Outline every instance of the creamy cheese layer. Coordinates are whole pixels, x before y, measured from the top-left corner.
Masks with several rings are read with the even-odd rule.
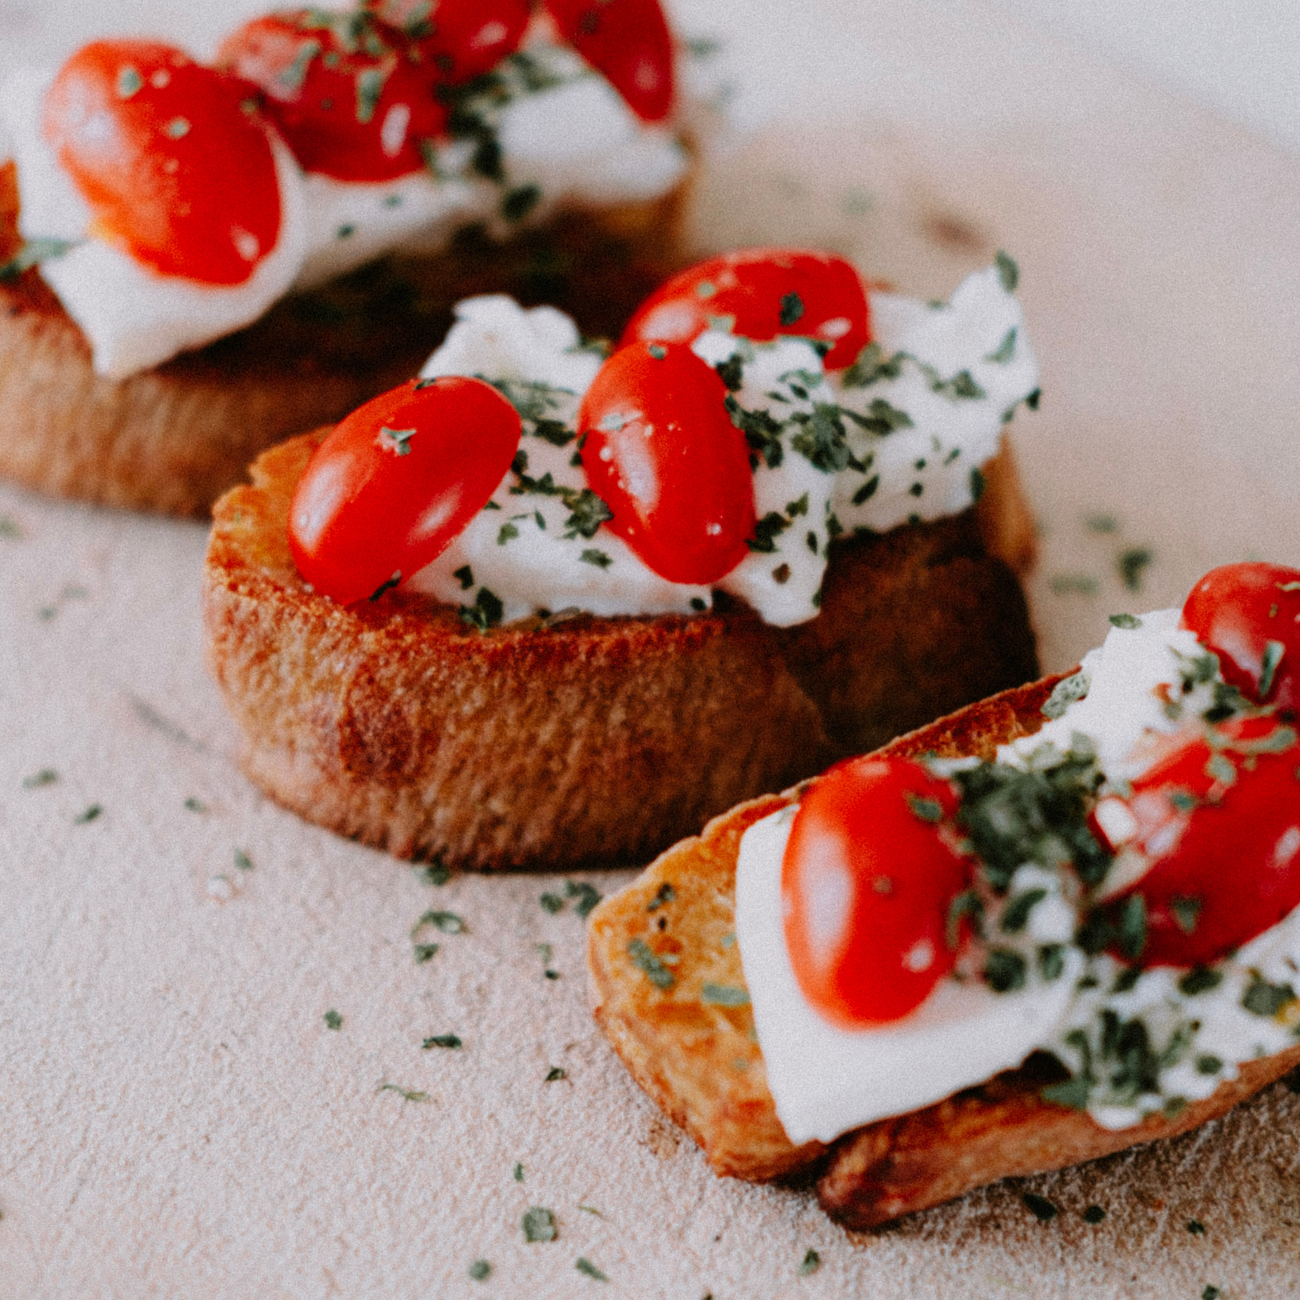
[[[945,978],[919,1009],[893,1026],[846,1031],[831,1025],[807,1002],[796,980],[785,945],[780,886],[782,859],[795,809],[790,807],[750,827],[742,840],[736,880],[736,934],[776,1112],[792,1141],[825,1140],[877,1119],[912,1111],[1021,1064],[1033,1050],[1049,1050],[1078,1075],[1091,1065],[1097,1080],[1085,1102],[1093,1119],[1117,1130],[1208,1096],[1244,1062],[1294,1046],[1300,1031],[1300,1004],[1268,990],[1300,990],[1300,909],[1213,967],[1210,976],[1189,981],[1184,970],[1152,967],[1136,976],[1108,954],[1087,957],[1073,942],[1080,900],[1066,896],[1062,876],[1028,863],[1015,872],[1005,898],[1044,890],[1020,934],[998,934],[998,943],[1025,957],[1027,983],[1019,992],[995,993],[959,963],[960,980]],[[1206,654],[1192,633],[1178,628],[1180,610],[1164,610],[1112,630],[1103,645],[1086,656],[1075,689],[1087,691],[1035,734],[999,750],[1000,762],[1027,766],[1046,743],[1065,751],[1086,736],[1110,782],[1122,781],[1141,770],[1132,753],[1147,736],[1175,732],[1180,724],[1157,694],[1163,685],[1181,703],[1183,720],[1200,714],[1213,703],[1213,680],[1183,692],[1183,667]],[[1139,1088],[1114,1054],[1115,1025],[1138,1021],[1152,1054],[1161,1061],[1156,1086]],[[1062,945],[1062,973],[1047,981],[1036,958],[1044,945]]]
[[[979,469],[996,451],[1005,420],[1038,386],[1038,372],[1018,302],[993,267],[962,282],[949,304],[924,304],[884,292],[870,294],[876,343],[850,371],[827,374],[812,342],[788,336],[760,345],[715,328],[692,344],[703,360],[729,369],[733,418],[750,436],[758,533],[749,552],[715,587],[745,601],[769,624],[788,627],[816,617],[831,541],[858,530],[876,532],[957,512],[969,506],[982,486]],[[412,585],[450,603],[500,602],[504,621],[571,608],[602,615],[688,614],[710,607],[711,589],[658,578],[608,527],[589,533],[574,528],[573,498],[587,487],[584,472],[575,460],[577,408],[603,357],[584,345],[573,322],[551,308],[526,310],[501,295],[468,300],[457,307],[457,323],[421,373],[476,375],[500,386],[525,415],[521,457],[484,510],[436,561],[409,579]]]
[[[491,89],[461,107],[495,143],[495,163],[485,171],[473,140],[452,140],[432,150],[429,170],[379,184],[345,182],[301,171],[281,142],[275,141],[283,217],[279,242],[246,284],[227,288],[159,274],[93,234],[87,206],[44,139],[40,127],[44,96],[56,73],[49,69],[14,73],[0,93],[0,138],[7,133],[18,169],[21,233],[27,240],[61,240],[75,245],[67,254],[45,260],[41,272],[90,343],[96,373],[119,380],[248,325],[289,291],[315,286],[393,251],[430,255],[445,248],[458,230],[477,224],[498,238],[545,220],[563,206],[601,207],[656,197],[674,188],[689,167],[689,157],[671,129],[640,124],[613,88],[570,50],[537,40],[498,67]]]

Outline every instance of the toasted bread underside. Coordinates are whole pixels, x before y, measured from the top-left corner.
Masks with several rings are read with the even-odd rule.
[[[16,280],[0,281],[0,475],[49,494],[175,514],[206,514],[219,493],[241,480],[257,453],[291,435],[335,421],[369,398],[410,378],[448,331],[454,302],[480,292],[509,292],[528,305],[550,302],[572,313],[588,335],[615,335],[640,300],[680,264],[679,233],[689,182],[658,200],[560,213],[544,225],[497,244],[471,229],[436,257],[373,264],[318,291],[289,297],[245,330],[120,382],[95,376],[86,339],[33,268]],[[18,250],[16,173],[12,163],[0,163],[0,266]]]
[[[849,1228],[870,1228],[1004,1177],[1042,1172],[1101,1157],[1134,1145],[1182,1133],[1214,1118],[1300,1064],[1300,1048],[1242,1065],[1238,1078],[1170,1119],[1156,1119],[1116,1132],[1096,1125],[1087,1114],[1042,1100],[1041,1086],[1063,1077],[1053,1058],[1035,1054],[1024,1066],[924,1109],[867,1125],[829,1144],[790,1144],[774,1110],[749,1005],[717,1005],[739,1000],[746,988],[734,933],[734,881],[740,841],[748,826],[798,798],[798,789],[741,804],[662,855],[627,889],[601,903],[590,917],[588,952],[593,1013],[640,1087],[698,1142],[717,1173],[758,1181],[816,1174],[818,1199],[829,1214]],[[1010,690],[897,739],[883,753],[993,756],[996,746],[1039,729],[1041,708],[1059,676]]]
[[[322,432],[288,441],[264,454],[252,467],[253,485],[234,489],[219,501],[205,569],[203,602],[209,664],[242,731],[246,772],[271,796],[315,822],[404,856],[440,856],[451,865],[478,869],[641,862],[735,802],[814,773],[838,755],[869,748],[931,716],[1036,673],[1033,639],[1021,590],[1009,565],[986,552],[976,512],[841,544],[833,555],[819,617],[798,629],[771,629],[737,601],[695,617],[535,620],[481,633],[461,622],[456,609],[399,589],[345,610],[305,588],[292,563],[285,530],[292,493]],[[982,513],[1000,526],[1023,507],[1006,457],[991,470]]]

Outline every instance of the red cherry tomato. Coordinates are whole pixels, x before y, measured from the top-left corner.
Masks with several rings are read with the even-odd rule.
[[[1164,756],[1135,781],[1129,805],[1138,827],[1133,844],[1156,860],[1143,877],[1107,903],[1106,911],[1117,924],[1124,902],[1137,893],[1145,899],[1148,938],[1138,958],[1142,965],[1189,967],[1212,963],[1274,925],[1300,904],[1300,747],[1293,732],[1269,716],[1234,720],[1213,729],[1214,748],[1200,731],[1176,738]]]
[[[689,342],[709,327],[710,318],[735,317],[734,333],[758,341],[768,341],[781,334],[818,338],[834,345],[823,361],[828,371],[850,366],[870,340],[869,308],[865,288],[856,268],[842,258],[826,253],[780,248],[755,248],[732,252],[710,259],[671,278],[642,303],[625,330],[621,343],[643,340]]]
[[[83,47],[63,65],[44,100],[43,133],[93,212],[93,231],[159,273],[220,285],[243,284],[278,241],[281,221],[279,188],[271,145],[263,126],[241,108],[241,87],[216,72],[198,65],[179,49],[150,41],[98,41]]]
[[[489,72],[519,47],[531,16],[530,0],[367,0],[367,7],[382,22],[406,34],[414,42],[425,64],[446,84],[459,84]]]
[[[895,1021],[917,1008],[953,966],[957,955],[947,943],[947,918],[952,901],[971,884],[973,863],[956,852],[941,835],[938,820],[952,817],[959,801],[952,786],[909,759],[870,757],[850,760],[830,769],[805,795],[793,824],[781,868],[785,937],[798,984],[813,1006],[828,1019],[847,1028]]]
[[[650,123],[666,120],[672,112],[675,91],[672,35],[659,0],[543,0],[561,35],[592,67],[605,76],[637,116]]]
[[[402,34],[380,26],[362,11],[345,14],[306,9],[259,17],[239,29],[224,42],[218,54],[218,64],[260,92],[264,108],[305,170],[347,181],[384,182],[423,168],[420,141],[444,135],[449,110],[436,97],[431,73]]]
[[[725,411],[726,388],[715,371],[682,344],[638,345],[619,350],[603,365],[582,402],[578,417],[583,468],[591,488],[606,502],[614,517],[607,523],[653,571],[675,583],[712,583],[743,560],[756,521],[748,445]]]
[[[408,577],[438,557],[484,505],[505,475],[518,448],[522,425],[516,410],[496,390],[478,379],[450,377],[409,383],[375,398],[344,419],[317,449],[296,488],[289,516],[289,541],[299,572],[317,591],[344,605],[376,594],[397,576]]]
[[[1213,569],[1196,584],[1183,607],[1182,626],[1191,629],[1205,646],[1219,656],[1223,678],[1250,699],[1288,709],[1300,707],[1300,570],[1264,563],[1240,563]]]

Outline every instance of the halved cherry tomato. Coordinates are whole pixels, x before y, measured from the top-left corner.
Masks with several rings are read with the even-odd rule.
[[[973,861],[957,853],[940,832],[939,821],[951,818],[959,802],[954,788],[909,759],[869,757],[850,760],[831,768],[805,795],[794,821],[781,868],[784,931],[796,978],[805,996],[824,1017],[847,1028],[885,1023],[902,1018],[921,1004],[957,959],[946,940],[951,902],[970,885]]]
[[[1137,826],[1130,844],[1156,860],[1144,876],[1107,903],[1104,910],[1116,923],[1129,897],[1141,894],[1146,904],[1146,942],[1136,957],[1143,966],[1189,967],[1211,963],[1270,928],[1300,904],[1300,746],[1293,731],[1270,716],[1231,720],[1210,730],[1209,738],[1199,729],[1171,740],[1164,755],[1134,782],[1129,806]],[[1117,951],[1116,955],[1133,960],[1135,953]]]
[[[404,33],[413,41],[422,59],[443,83],[456,85],[487,73],[519,47],[531,16],[530,0],[367,0],[367,7],[382,22]]]
[[[340,13],[302,9],[254,19],[229,36],[218,53],[218,64],[259,91],[265,108],[304,170],[348,181],[387,181],[422,169],[421,141],[444,135],[449,110],[435,96],[434,77],[402,34],[380,25],[362,10]]]
[[[438,557],[486,503],[506,473],[517,451],[522,428],[519,415],[499,392],[478,379],[449,377],[408,383],[371,400],[343,420],[318,447],[295,490],[289,517],[289,544],[300,574],[319,592],[344,605],[377,594],[397,578],[408,577]]]
[[[92,231],[160,273],[218,285],[243,284],[278,241],[281,221],[279,186],[269,137],[260,122],[241,109],[241,87],[213,70],[197,65],[180,49],[151,41],[97,41],[80,48],[60,69],[44,101],[43,133],[93,212]]]
[[[1181,625],[1192,630],[1206,647],[1218,655],[1223,678],[1252,700],[1292,710],[1300,706],[1300,570],[1260,562],[1226,565],[1210,571],[1194,587],[1183,607]]]
[[[711,318],[734,317],[734,333],[758,341],[769,341],[779,334],[812,337],[833,344],[823,363],[829,371],[850,366],[870,340],[869,308],[865,288],[856,268],[842,258],[827,253],[784,248],[751,248],[714,257],[671,278],[642,303],[624,331],[623,345],[636,340],[689,342],[709,328]]]
[[[605,76],[637,116],[650,123],[664,121],[672,113],[675,90],[672,35],[659,0],[543,0],[560,33],[592,67]]]
[[[726,412],[726,388],[716,372],[682,344],[638,344],[618,351],[605,362],[582,401],[578,417],[582,462],[590,487],[605,501],[614,516],[607,524],[655,572],[675,583],[711,583],[721,578],[743,560],[756,520],[748,446]]]

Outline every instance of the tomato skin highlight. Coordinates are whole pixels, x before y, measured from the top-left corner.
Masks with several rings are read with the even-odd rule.
[[[1184,604],[1181,625],[1193,631],[1201,642],[1218,656],[1223,678],[1251,700],[1285,709],[1300,707],[1300,570],[1259,562],[1225,565],[1210,571],[1195,585]],[[1273,664],[1268,691],[1260,692],[1266,650],[1270,640],[1282,648],[1281,657]]]
[[[431,7],[426,0],[367,0],[366,8],[382,23],[408,36],[431,74],[441,83],[455,86],[487,73],[519,48],[531,17],[529,0],[436,0]]]
[[[624,539],[649,568],[671,582],[709,584],[725,576],[746,556],[755,525],[754,493],[748,446],[725,410],[726,388],[717,373],[684,345],[637,345],[618,351],[604,363],[582,402],[578,417],[582,462],[590,488],[606,502],[614,517],[603,525]]]
[[[1133,894],[1145,898],[1148,937],[1138,959],[1143,966],[1191,967],[1213,963],[1276,924],[1300,904],[1300,744],[1293,738],[1281,752],[1250,752],[1285,735],[1273,717],[1233,719],[1217,727],[1213,748],[1200,730],[1178,736],[1161,759],[1134,781],[1129,805],[1139,829],[1132,843],[1155,859],[1151,867],[1138,881],[1107,902],[1105,911],[1116,924],[1122,907]],[[1229,760],[1235,773],[1231,782],[1217,780],[1206,768],[1215,755]],[[1133,960],[1133,953],[1113,952],[1123,960]]]
[[[675,96],[675,77],[672,34],[659,0],[543,0],[561,35],[593,68],[607,78],[635,114],[647,123],[664,122],[672,113]]]
[[[289,517],[289,545],[301,576],[319,592],[344,605],[374,596],[398,574],[407,578],[438,557],[484,506],[507,472],[518,449],[522,421],[512,405],[488,384],[476,379],[451,377],[411,382],[371,400],[343,420],[317,448],[295,490]]]
[[[93,212],[92,231],[161,274],[219,286],[245,283],[278,242],[281,220],[279,185],[269,136],[261,123],[241,108],[242,89],[236,82],[196,63],[181,50],[155,41],[96,41],[81,48],[61,67],[44,101],[43,133]]]
[[[947,918],[952,901],[972,883],[974,862],[956,852],[942,837],[937,819],[951,819],[959,803],[955,789],[912,760],[867,756],[835,765],[807,791],[794,820],[781,868],[785,939],[798,984],[814,1008],[829,1021],[848,1029],[893,1022],[914,1011],[955,964],[956,952],[947,946]],[[938,813],[934,821],[915,810]]]
[[[734,251],[708,260],[669,279],[641,304],[626,328],[621,341],[624,346],[636,340],[689,342],[709,328],[710,318],[735,317],[735,334],[757,341],[769,341],[782,334],[818,338],[833,345],[822,362],[828,371],[849,367],[871,339],[869,307],[865,287],[856,269],[846,260],[824,252],[779,248],[753,248]]]
[[[248,22],[222,42],[217,65],[243,81],[259,100],[304,170],[349,182],[383,182],[423,169],[420,141],[445,135],[449,110],[436,98],[434,70],[426,67],[405,37],[362,16],[356,39],[346,39],[337,25],[327,26],[307,9],[269,15]]]

